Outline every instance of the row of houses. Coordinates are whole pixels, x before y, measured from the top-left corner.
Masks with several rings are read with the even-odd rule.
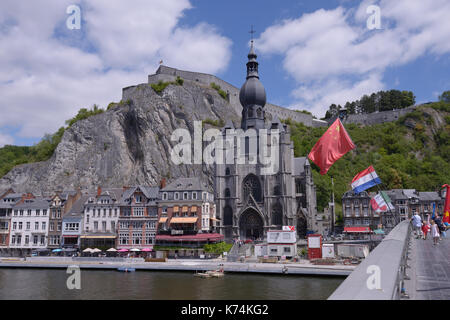
[[[346,192],[342,198],[342,204],[344,228],[344,232],[348,234],[351,239],[366,239],[376,229],[382,227],[386,233],[393,229],[398,222],[409,219],[417,212],[424,220],[428,214],[432,215],[434,203],[436,209],[436,213],[442,214],[445,201],[445,190],[438,192],[423,192],[412,189],[393,189],[386,192],[394,206],[394,210],[382,213],[378,213],[373,210],[370,203],[371,198],[377,194],[364,191],[356,195],[353,191]]]
[[[47,251],[61,248],[76,251],[89,247],[105,250],[113,247],[119,249],[151,249],[155,244],[197,247],[222,240],[223,236],[216,234],[220,221],[216,216],[213,192],[198,178],[181,178],[166,186],[164,179],[158,187],[141,185],[121,188],[106,188],[98,187],[95,192],[67,191],[58,191],[51,195],[19,194],[10,189],[0,194],[0,250],[15,255],[29,254],[33,251]]]

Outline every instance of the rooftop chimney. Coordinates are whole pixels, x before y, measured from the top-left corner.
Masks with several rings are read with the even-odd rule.
[[[162,189],[166,187],[166,178],[162,178],[160,182],[160,189]]]
[[[101,186],[98,186],[97,191],[97,197],[101,195],[102,190]]]

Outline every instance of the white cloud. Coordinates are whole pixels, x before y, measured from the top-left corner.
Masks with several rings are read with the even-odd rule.
[[[14,140],[11,136],[0,133],[0,147],[3,147],[5,145],[12,144]]]
[[[154,73],[161,58],[166,65],[211,73],[219,72],[227,67],[231,53],[231,41],[223,36],[212,26],[201,22],[197,25],[185,27],[178,24],[185,11],[193,8],[188,0],[159,1],[155,0],[139,0],[123,1],[99,0],[93,1],[81,0],[77,2],[81,9],[82,21],[81,30],[68,30],[65,23],[69,15],[65,13],[68,5],[75,4],[70,0],[43,0],[26,2],[22,1],[4,0],[0,3],[0,86],[0,129],[8,127],[18,129],[17,136],[38,138],[47,132],[53,132],[82,107],[88,107],[95,103],[105,107],[110,101],[120,101],[123,87],[145,82],[148,73]],[[11,143],[11,137],[1,136],[0,141]]]
[[[320,9],[312,13],[303,15],[297,19],[285,20],[266,29],[257,40],[258,49],[264,52],[284,55],[283,66],[287,73],[297,81],[299,87],[293,93],[296,103],[320,116],[324,114],[331,102],[342,104],[383,88],[382,77],[388,67],[404,65],[413,61],[422,56],[432,54],[439,56],[450,52],[450,2],[445,0],[399,0],[393,1],[385,0],[379,1],[381,12],[382,30],[367,30],[366,21],[369,16],[365,11],[374,1],[365,0],[356,8],[345,9],[341,7],[331,10]]]

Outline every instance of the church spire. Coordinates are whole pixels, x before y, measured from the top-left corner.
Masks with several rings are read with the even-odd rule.
[[[241,128],[246,129],[251,128],[260,129],[264,128],[264,107],[266,103],[266,95],[264,87],[259,79],[257,57],[254,48],[253,32],[254,34],[253,25],[250,32],[251,34],[251,46],[248,54],[247,71],[246,81],[241,88],[239,96],[240,101],[243,106]]]

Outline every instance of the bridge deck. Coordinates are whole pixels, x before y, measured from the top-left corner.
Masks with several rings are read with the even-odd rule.
[[[408,263],[411,268],[406,272],[412,280],[405,282],[405,288],[411,299],[422,300],[450,300],[450,240],[449,235],[441,240],[438,245],[433,245],[432,239],[429,234],[427,240],[417,239],[413,239],[410,257]]]

